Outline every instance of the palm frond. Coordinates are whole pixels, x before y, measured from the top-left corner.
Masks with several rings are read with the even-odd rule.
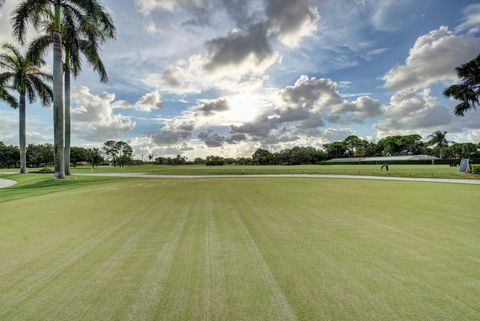
[[[106,69],[100,56],[99,51],[97,47],[94,43],[87,41],[80,41],[80,50],[87,60],[93,69],[93,70],[97,72],[102,82],[108,82],[108,75]]]
[[[50,7],[50,0],[25,0],[19,4],[13,12],[12,17],[12,22],[13,34],[21,44],[25,44],[25,39],[26,31],[28,24],[32,24],[37,29],[41,21],[45,18]]]
[[[18,107],[18,103],[16,99],[6,90],[5,89],[0,87],[0,100],[5,102],[13,108],[15,109]]]
[[[52,103],[53,99],[53,92],[51,88],[46,84],[38,77],[32,75],[28,78],[32,86],[35,90],[41,100],[41,103],[45,106],[49,105]]]
[[[47,51],[53,42],[51,35],[45,34],[38,37],[31,42],[29,46],[26,54],[29,59],[35,64],[39,64],[44,65],[45,63],[43,59],[47,52]]]
[[[35,88],[31,82],[30,81],[26,81],[25,84],[25,92],[27,96],[29,103],[33,103],[36,100],[37,96],[35,89]]]

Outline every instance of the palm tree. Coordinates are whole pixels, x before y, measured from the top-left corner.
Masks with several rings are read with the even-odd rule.
[[[458,85],[453,85],[444,90],[444,94],[446,97],[450,97],[462,102],[455,107],[455,115],[460,116],[464,116],[465,112],[472,109],[476,109],[479,104],[480,90],[480,55],[473,60],[456,68],[457,75],[462,81],[462,83]]]
[[[443,158],[443,154],[444,148],[448,146],[448,141],[446,138],[447,131],[435,131],[433,134],[429,135],[429,139],[428,144],[432,146],[436,146],[439,148],[440,158]]]
[[[83,19],[78,24],[69,14],[65,14],[63,19],[62,36],[62,45],[65,52],[64,71],[64,107],[65,111],[64,115],[65,121],[65,150],[64,154],[65,168],[65,174],[70,175],[71,124],[70,108],[71,104],[71,74],[76,78],[80,73],[82,68],[80,55],[83,55],[91,66],[99,75],[101,82],[108,82],[108,76],[104,65],[100,57],[99,46],[105,42],[107,38],[113,38],[114,34],[104,30],[100,30],[90,19]],[[52,39],[48,32],[49,26],[46,27],[47,32],[32,42],[31,51],[36,59],[44,55],[52,43]]]
[[[0,54],[0,67],[7,70],[0,74],[0,84],[8,84],[14,90],[18,92],[19,96],[19,135],[20,157],[20,173],[23,174],[27,172],[26,167],[26,99],[32,104],[38,97],[43,105],[47,105],[51,103],[53,95],[51,88],[43,81],[51,81],[53,77],[49,74],[44,72],[39,69],[46,63],[40,59],[35,63],[28,58],[28,55],[22,55],[19,49],[10,44],[5,44],[1,47],[7,52]]]
[[[54,140],[54,152],[55,156],[54,167],[54,177],[60,179],[65,178],[64,145],[63,75],[62,60],[63,60],[62,45],[62,19],[69,15],[77,22],[81,21],[87,18],[91,19],[100,29],[113,34],[114,31],[110,16],[102,5],[96,0],[23,0],[14,11],[12,20],[13,30],[14,34],[22,44],[24,44],[27,25],[31,23],[37,31],[47,20],[51,23],[52,27],[50,31],[53,43],[53,88],[54,96],[53,100]]]

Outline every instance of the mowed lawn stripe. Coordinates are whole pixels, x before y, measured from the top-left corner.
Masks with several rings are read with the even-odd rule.
[[[479,261],[480,225],[478,187],[424,183],[285,178],[279,179],[250,178],[243,180],[227,179],[169,180],[127,179],[0,203],[0,221],[9,223],[0,226],[0,303],[1,319],[14,320],[54,319],[59,320],[396,320],[475,320],[480,314],[480,278]]]
[[[0,296],[1,302],[6,302],[5,306],[13,307],[20,305],[24,308],[31,302],[39,299],[48,300],[52,298],[57,299],[62,298],[63,291],[59,291],[60,296],[55,295],[55,286],[61,285],[63,280],[70,282],[77,277],[86,275],[84,270],[71,273],[75,278],[70,278],[69,272],[85,265],[97,266],[103,257],[97,253],[103,250],[108,256],[117,246],[121,246],[123,241],[136,232],[136,228],[144,226],[144,218],[147,214],[146,209],[150,206],[149,202],[136,208],[136,215],[119,215],[115,218],[110,217],[109,225],[96,227],[90,226],[96,232],[88,235],[88,239],[80,238],[81,242],[77,246],[70,248],[59,256],[55,257],[48,256],[48,261],[43,257],[34,264],[28,264],[32,268],[25,273],[30,273],[30,277],[23,278],[8,286],[15,277],[9,276],[3,284],[7,285],[5,291],[15,295],[11,297]],[[100,218],[107,213],[118,213],[121,209],[114,206],[107,200],[105,206],[97,206],[100,202],[94,202],[76,210],[75,214],[82,216],[82,211],[96,213]],[[53,202],[44,209],[46,213],[56,213],[60,216],[68,215],[57,202]],[[69,224],[55,227],[62,229],[69,229],[74,226],[75,220]],[[58,217],[51,217],[47,216],[47,220],[54,220]],[[78,191],[81,195],[92,191]],[[32,306],[39,308],[47,302],[40,304]],[[117,194],[117,205],[121,196]],[[0,310],[3,314],[6,311]]]
[[[254,221],[253,228],[265,226],[266,230],[259,232],[260,236],[267,234],[266,238],[271,242],[272,236],[267,233],[273,222],[284,222],[289,213],[294,213],[296,209],[299,215],[291,222],[291,226],[302,226],[301,233],[291,239],[296,240],[302,239],[302,235],[308,235],[304,229],[310,227],[317,228],[320,226],[328,226],[329,222],[323,220],[327,213],[331,211],[339,218],[338,222],[342,225],[332,226],[327,230],[335,231],[336,234],[326,235],[320,240],[328,242],[330,237],[335,240],[336,251],[334,253],[335,259],[338,260],[342,251],[350,252],[350,248],[367,258],[371,257],[366,250],[373,250],[386,243],[389,247],[376,254],[376,260],[371,262],[377,262],[378,268],[382,268],[382,264],[391,269],[384,271],[379,270],[380,273],[374,274],[379,276],[384,275],[396,275],[399,271],[397,266],[388,262],[396,259],[395,255],[398,255],[400,268],[403,264],[402,259],[418,256],[415,252],[416,248],[415,245],[419,240],[428,242],[430,252],[432,247],[436,247],[434,243],[420,238],[411,238],[415,235],[406,235],[405,231],[398,235],[398,231],[393,231],[384,236],[385,230],[385,225],[372,224],[373,221],[362,222],[363,218],[354,211],[349,211],[342,215],[342,211],[339,208],[338,204],[334,205],[332,199],[322,197],[320,202],[313,204],[311,200],[320,199],[315,196],[316,192],[326,194],[330,192],[323,190],[313,191],[307,188],[309,194],[305,195],[305,201],[295,204],[295,198],[288,195],[282,195],[280,190],[270,194],[276,194],[275,200],[281,207],[274,213],[282,215],[283,220],[279,220],[278,217],[274,217],[266,218],[264,214],[265,224],[261,224],[257,221]],[[461,312],[471,316],[478,313],[478,305],[475,304],[472,295],[477,291],[472,287],[475,283],[470,282],[478,277],[478,273],[472,275],[474,263],[469,264],[467,269],[461,269],[464,265],[465,256],[459,257],[459,262],[463,263],[459,265],[452,262],[445,266],[442,263],[434,268],[441,269],[445,274],[450,273],[465,273],[460,276],[465,279],[467,287],[462,288],[461,292],[465,292],[466,297],[469,298],[470,305],[464,306],[461,303],[461,299],[457,300],[449,295],[451,291],[447,289],[441,291],[437,289],[438,285],[433,282],[433,290],[428,282],[422,282],[423,278],[428,280],[430,275],[437,275],[437,273],[433,273],[428,269],[424,269],[427,262],[420,260],[414,261],[412,265],[407,265],[406,268],[398,277],[409,276],[409,271],[412,272],[410,277],[415,276],[415,267],[419,265],[420,271],[424,272],[419,279],[415,279],[415,283],[425,286],[425,291],[435,292],[434,299],[444,298],[446,305],[438,305],[437,301],[435,306],[445,309],[449,309],[453,300],[457,308],[462,308]],[[309,216],[310,224],[300,223],[302,224],[296,224],[295,220],[301,219],[303,210],[311,212],[311,208],[316,208],[322,214],[318,216],[315,215]],[[348,244],[342,248],[342,240],[348,240],[349,233],[355,236],[355,242],[361,242],[365,239],[367,242],[355,244],[356,243]],[[406,249],[396,248],[395,244],[403,244],[411,239],[412,246],[407,253],[401,253]],[[446,255],[442,249],[445,246],[440,245],[439,254],[444,253],[436,259],[448,261],[450,253]],[[370,262],[362,262],[361,256],[357,258],[354,251],[348,259],[357,261],[361,264],[367,263],[371,266]],[[281,245],[282,239],[274,241],[275,245],[273,250]],[[390,257],[388,257],[388,261],[382,260],[382,256],[386,254],[394,254]],[[421,253],[424,258],[433,254],[431,252]],[[371,271],[372,267],[362,269],[358,268],[358,271]],[[383,236],[375,240],[375,236],[380,231]],[[343,264],[339,264],[338,268],[345,266],[349,266],[348,261]],[[388,239],[395,236],[395,241],[390,243]],[[446,283],[451,287],[458,285],[454,283]],[[254,191],[256,196],[263,193],[260,191]],[[272,184],[267,190],[271,190],[276,187]],[[314,218],[321,218],[320,222],[316,223]],[[347,275],[355,275],[356,269]],[[330,209],[324,207],[329,204],[332,205]],[[269,248],[265,253],[270,253],[273,251]],[[300,257],[309,258],[309,255],[302,255]],[[317,230],[319,234],[323,233],[321,229]],[[261,195],[264,202],[266,195]],[[350,281],[349,286],[356,284]],[[326,254],[329,252],[324,250],[322,254]],[[406,306],[407,310],[412,304]],[[373,242],[368,240],[373,237]],[[296,194],[292,191],[288,194]],[[385,290],[391,290],[390,286]],[[373,216],[370,211],[368,215]],[[385,284],[385,282],[378,282],[381,284]],[[282,235],[286,232],[282,230]],[[313,240],[309,240],[310,245]],[[373,305],[371,309],[376,309]],[[342,234],[346,236],[342,238]],[[474,252],[470,252],[471,256]],[[347,301],[353,302],[351,299]],[[347,223],[352,221],[352,224]],[[387,301],[390,298],[386,297]],[[413,306],[416,304],[413,301]]]
[[[39,262],[35,261],[35,265],[31,265],[32,261],[39,259],[49,259],[52,253],[58,256],[58,251],[69,253],[75,246],[79,246],[93,237],[103,228],[112,227],[112,217],[118,217],[118,213],[123,206],[115,200],[105,199],[102,195],[107,195],[102,189],[82,189],[74,193],[70,191],[61,194],[40,196],[24,199],[20,203],[12,202],[3,202],[2,207],[2,214],[0,219],[4,219],[0,224],[0,241],[2,245],[2,257],[4,261],[0,266],[0,279],[5,278],[12,279],[4,273],[12,272],[19,273],[19,269],[34,267],[38,269]],[[82,211],[77,209],[85,204],[84,200],[77,202],[78,197],[83,197],[88,199],[89,204],[97,204],[102,215],[92,209]],[[22,211],[17,211],[18,203],[22,207]],[[5,286],[6,282],[1,282],[0,287]],[[92,190],[96,196],[91,196]],[[66,202],[69,207],[65,207]],[[104,209],[109,209],[108,213]],[[120,223],[117,218],[116,223]]]
[[[165,284],[171,269],[175,252],[182,233],[185,227],[188,215],[190,204],[187,203],[180,211],[173,211],[176,215],[176,222],[169,234],[168,238],[156,256],[153,262],[149,265],[144,278],[140,279],[140,285],[127,311],[126,320],[151,320],[155,319],[155,312],[158,306],[161,297],[162,297]]]
[[[113,288],[121,284],[133,286],[139,279],[128,280],[122,278],[122,271],[135,270],[136,266],[130,266],[135,260],[137,265],[140,259],[142,263],[145,259],[136,255],[141,249],[142,243],[146,238],[150,238],[149,233],[164,216],[152,210],[154,204],[150,204],[144,211],[137,216],[135,223],[131,225],[132,233],[116,244],[115,248],[111,248],[105,251],[106,247],[97,249],[90,254],[91,257],[96,257],[95,261],[86,260],[70,271],[64,278],[69,282],[63,282],[63,287],[57,287],[56,291],[64,294],[64,299],[55,301],[56,309],[43,309],[36,314],[44,319],[54,316],[62,319],[79,317],[87,319],[88,314],[92,312],[92,304],[96,309],[95,314],[97,318],[103,315],[111,316],[119,306],[123,306],[124,302],[123,296],[113,303],[102,305],[100,310],[96,307],[98,303],[108,298]],[[122,293],[127,293],[124,288],[118,290]],[[49,295],[53,296],[51,288]],[[134,273],[130,276],[139,276]],[[108,312],[103,312],[106,308]],[[101,256],[102,260],[98,260]]]

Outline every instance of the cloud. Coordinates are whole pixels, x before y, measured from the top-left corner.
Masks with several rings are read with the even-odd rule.
[[[383,77],[387,89],[399,90],[412,89],[422,89],[439,82],[451,82],[456,80],[455,67],[472,59],[478,54],[478,48],[480,48],[480,39],[467,35],[457,35],[448,30],[448,27],[443,26],[424,35],[419,37],[411,49],[407,58],[405,64],[390,69]]]
[[[198,136],[198,138],[202,140],[208,147],[222,147],[225,142],[225,137],[221,136],[217,133],[212,130],[208,130],[207,132],[201,132]]]
[[[289,127],[294,129],[297,135],[305,134],[313,129],[325,126],[325,118],[330,122],[346,124],[355,123],[362,123],[366,118],[380,116],[383,112],[381,102],[366,96],[362,96],[353,101],[344,100],[338,91],[336,83],[329,79],[319,79],[302,75],[293,86],[288,86],[278,91],[274,103],[274,108],[261,113],[251,121],[238,126],[231,126],[231,132],[247,134],[262,140],[271,135],[273,131]]]
[[[234,134],[227,137],[221,135],[210,128],[207,132],[201,132],[197,137],[203,142],[204,142],[206,146],[211,147],[222,147],[226,144],[237,144],[248,140],[245,134]]]
[[[149,93],[148,93],[143,96],[133,105],[128,102],[124,100],[116,101],[112,104],[114,109],[134,109],[140,112],[151,112],[164,106],[164,102],[162,101],[161,96],[158,90],[155,90]]]
[[[317,23],[320,18],[317,8],[312,6],[310,0],[298,0],[294,1],[288,0],[268,0],[266,6],[266,14],[268,21],[270,32],[274,34],[284,45],[294,48],[297,47],[302,39],[311,35],[317,30]]]
[[[211,100],[207,101],[197,106],[196,110],[200,112],[205,116],[209,116],[215,114],[215,113],[229,110],[229,108],[228,101],[224,98],[217,98],[219,99]]]
[[[104,92],[98,95],[92,94],[88,87],[82,86],[75,88],[72,92],[72,98],[75,106],[72,110],[72,117],[73,133],[88,141],[104,141],[112,139],[117,139],[123,136],[132,130],[136,124],[130,117],[119,114],[113,114],[116,107],[115,100],[115,94]]]
[[[368,1],[369,6],[372,11],[371,20],[370,18],[371,23],[376,30],[390,32],[395,31],[399,29],[404,25],[404,21],[414,12],[415,0],[404,0],[400,1],[396,0],[374,0],[372,1]]]
[[[14,145],[18,146],[19,142],[18,129],[18,111],[5,106],[1,101],[0,103],[0,141],[8,145]],[[47,123],[40,120],[36,117],[30,114],[28,106],[27,107],[27,129],[26,133],[27,137],[27,144],[34,143],[40,143],[41,144],[53,142],[53,132],[52,123]],[[50,111],[49,107],[45,109]]]
[[[226,142],[230,144],[236,144],[247,140],[247,137],[243,134],[235,134],[226,138]]]
[[[244,28],[250,25],[254,24],[255,17],[255,13],[257,13],[258,8],[262,1],[256,0],[244,0],[240,1],[236,0],[220,0],[221,4],[227,13],[230,18],[234,21],[236,26],[240,28]]]
[[[146,94],[137,101],[135,105],[135,109],[138,111],[146,112],[150,112],[156,109],[161,108],[164,106],[164,102],[163,102],[159,93],[158,90],[156,90]]]
[[[215,87],[233,92],[239,84],[252,83],[252,78],[262,76],[274,64],[280,61],[281,55],[272,47],[277,40],[290,47],[296,47],[303,38],[310,36],[316,30],[316,26],[319,16],[316,8],[311,5],[310,0],[289,1],[285,0],[277,1],[270,0],[266,1],[263,18],[258,18],[258,14],[252,14],[253,1],[237,2],[229,0],[222,0],[221,2],[228,14],[235,22],[237,27],[224,36],[219,36],[205,42],[203,52],[191,55],[187,61],[180,61],[166,69],[163,73],[153,73],[146,78],[145,82],[156,87],[162,92],[168,92],[177,94],[196,93]]]
[[[272,49],[267,37],[267,26],[262,23],[258,23],[249,27],[245,32],[240,30],[232,32],[226,36],[213,39],[206,43],[206,54],[198,59],[203,69],[208,73],[214,73],[226,75],[233,73],[240,77],[249,73],[260,73],[264,71],[276,61],[278,55]]]
[[[202,90],[196,85],[194,85],[194,80],[188,78],[188,71],[178,66],[173,66],[168,68],[161,74],[156,73],[148,75],[148,76],[143,82],[149,85],[156,87],[159,91],[181,95],[182,94],[189,94],[198,93]]]
[[[208,0],[135,0],[135,4],[136,4],[140,12],[144,14],[148,14],[155,10],[162,11],[168,11],[172,12],[181,10],[196,9],[200,9],[205,7],[209,5]]]
[[[467,6],[463,10],[463,14],[464,16],[461,24],[454,29],[456,33],[466,32],[470,34],[475,34],[480,32],[480,4],[475,4]]]
[[[377,132],[377,136],[381,137],[396,134],[418,133],[422,135],[427,135],[437,130],[441,130],[456,133],[471,129],[477,129],[480,122],[480,113],[473,113],[468,117],[456,117],[453,112],[453,108],[450,108],[439,103],[437,99],[431,95],[430,89],[424,89],[423,91],[417,92],[409,90],[405,91],[400,91],[391,96],[389,105],[385,107],[385,118],[373,126]]]
[[[145,136],[150,138],[152,142],[158,146],[169,145],[173,145],[185,142],[192,137],[192,133],[194,129],[194,124],[192,120],[188,119],[177,118],[173,118],[165,121],[163,127],[157,130],[153,130],[145,133]]]

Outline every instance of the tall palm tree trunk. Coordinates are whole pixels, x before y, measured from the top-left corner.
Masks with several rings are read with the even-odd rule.
[[[52,33],[53,41],[53,96],[54,94],[53,103],[54,140],[54,177],[58,179],[65,179],[64,147],[64,122],[63,99],[63,79],[62,64],[63,60],[62,53],[62,46],[60,28],[61,28],[60,19],[60,6],[55,4],[55,29]]]
[[[20,157],[20,174],[27,174],[26,159],[26,103],[25,94],[20,94],[19,105],[19,135]]]
[[[64,157],[65,165],[65,175],[70,175],[70,160],[71,138],[71,127],[70,104],[70,99],[71,81],[69,63],[69,54],[67,49],[66,55],[64,77],[65,84],[64,82],[65,91],[64,92],[65,96],[64,100],[65,104],[65,153]]]

